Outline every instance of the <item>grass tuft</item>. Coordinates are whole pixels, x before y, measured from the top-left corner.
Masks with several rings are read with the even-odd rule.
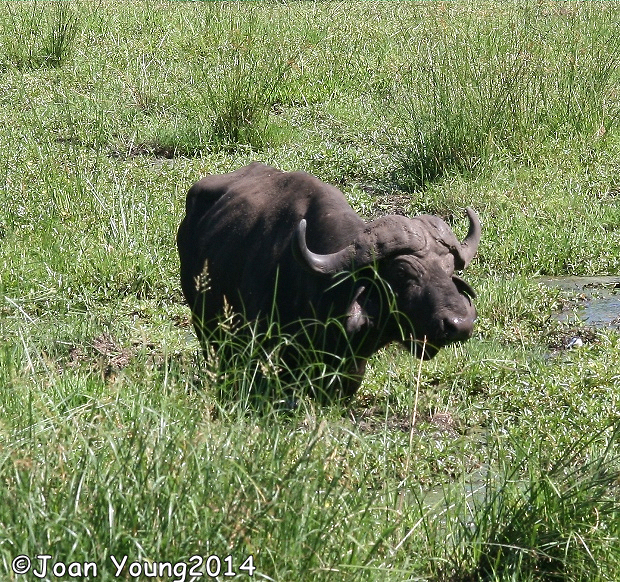
[[[3,41],[5,48],[5,66],[11,65],[21,69],[35,69],[41,67],[59,67],[67,61],[72,53],[80,27],[77,9],[73,3],[59,0],[49,3],[16,3],[6,6]]]
[[[415,47],[415,64],[402,77],[401,98],[393,107],[402,129],[397,144],[401,164],[396,177],[406,188],[419,188],[452,170],[472,171],[492,157],[497,150],[505,150],[526,163],[536,163],[547,140],[585,135],[593,139],[602,139],[617,123],[619,110],[615,96],[615,82],[620,53],[618,26],[613,10],[600,10],[593,6],[552,21],[530,4],[511,12],[504,19],[447,19],[440,10],[429,21],[404,37],[403,42]]]
[[[196,104],[198,110],[205,110],[209,117],[202,121],[210,125],[212,139],[217,145],[227,147],[235,144],[264,145],[269,136],[269,115],[280,94],[290,67],[269,30],[253,10],[233,9],[217,4],[209,9],[208,29],[196,39],[197,43],[194,49],[200,55],[193,74],[198,82],[192,89],[189,100]]]

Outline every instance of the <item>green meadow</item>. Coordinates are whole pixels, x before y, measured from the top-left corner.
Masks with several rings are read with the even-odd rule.
[[[0,581],[112,580],[421,581],[616,581],[620,579],[620,325],[594,328],[571,313],[581,297],[540,283],[542,277],[619,275],[620,271],[620,4],[616,2],[504,1],[404,2],[95,2],[69,1],[0,3]],[[468,226],[462,209],[471,204],[480,215],[484,229],[478,254],[464,275],[478,293],[475,337],[422,364],[394,346],[375,354],[357,398],[348,406],[302,400],[295,411],[257,410],[243,398],[231,398],[200,350],[181,294],[175,237],[189,186],[207,174],[231,171],[254,160],[310,173],[341,188],[355,210],[368,219],[389,213],[436,213],[462,238]],[[251,384],[251,369],[242,367],[231,375]]]

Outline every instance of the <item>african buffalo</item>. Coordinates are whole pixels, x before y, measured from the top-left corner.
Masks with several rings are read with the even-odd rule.
[[[348,205],[344,195],[337,189],[304,172],[284,172],[260,163],[254,163],[230,173],[205,177],[190,188],[186,201],[186,214],[178,230],[177,244],[180,257],[182,290],[192,311],[192,320],[207,357],[214,352],[207,350],[225,313],[237,314],[262,329],[275,320],[283,337],[296,337],[296,348],[286,347],[281,355],[292,381],[306,368],[300,353],[312,353],[325,370],[338,372],[324,375],[319,389],[337,397],[354,395],[361,382],[368,357],[392,341],[399,342],[418,357],[431,359],[443,345],[471,338],[476,312],[471,300],[476,294],[454,271],[464,269],[476,253],[482,232],[476,213],[468,207],[469,231],[463,242],[459,242],[447,224],[437,216],[425,215],[409,218],[392,214],[367,223]]]

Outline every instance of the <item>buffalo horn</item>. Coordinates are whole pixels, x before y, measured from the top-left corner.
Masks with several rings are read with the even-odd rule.
[[[313,272],[326,275],[341,272],[351,265],[354,252],[352,247],[346,247],[334,253],[328,254],[318,254],[314,253],[308,249],[306,241],[306,230],[307,224],[305,219],[302,219],[297,226],[295,234],[296,246],[296,252],[301,259],[302,263]]]
[[[469,264],[476,254],[481,237],[481,224],[478,215],[471,207],[466,207],[466,213],[469,219],[469,228],[468,233],[460,246],[458,254],[463,264],[460,268],[464,268]]]

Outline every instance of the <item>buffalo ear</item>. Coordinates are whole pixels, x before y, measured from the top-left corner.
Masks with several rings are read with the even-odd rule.
[[[345,329],[349,337],[359,332],[368,325],[370,320],[368,315],[358,300],[365,290],[365,286],[360,286],[357,290],[351,303],[347,311],[345,325]]]

